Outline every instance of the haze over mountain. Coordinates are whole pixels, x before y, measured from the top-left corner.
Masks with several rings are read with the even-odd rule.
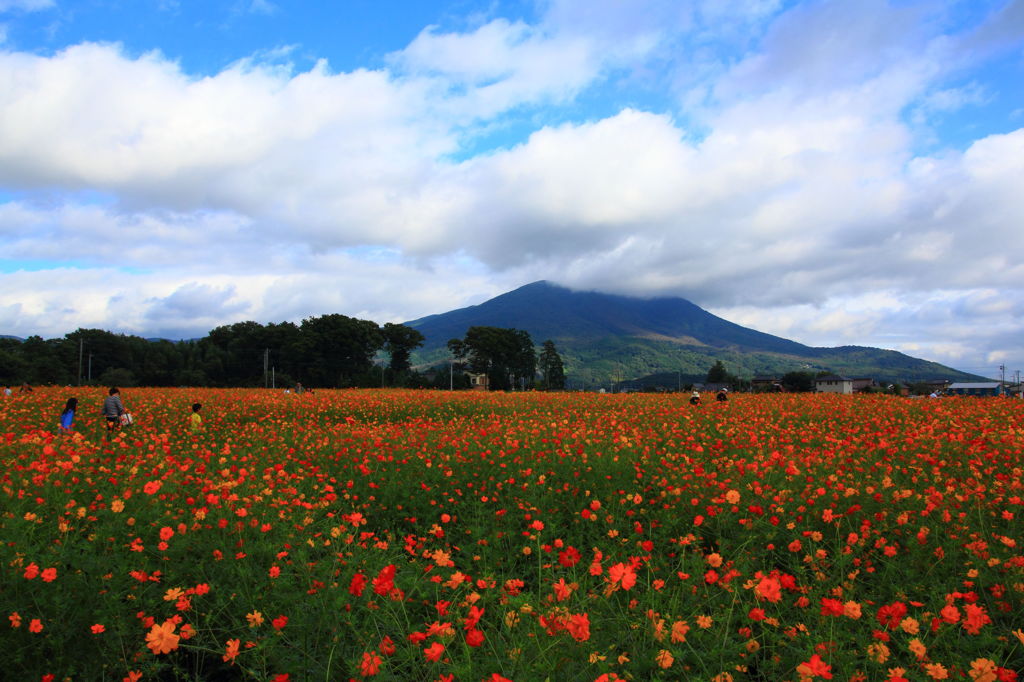
[[[570,379],[588,386],[662,373],[678,373],[679,377],[700,378],[715,361],[721,359],[731,373],[748,377],[759,374],[779,374],[794,370],[831,371],[846,375],[869,376],[881,381],[963,380],[979,378],[933,362],[914,358],[895,351],[856,346],[815,348],[726,321],[681,298],[638,298],[587,291],[575,291],[540,280],[476,305],[406,322],[423,333],[427,340],[415,359],[426,365],[447,358],[446,341],[463,337],[471,325],[510,327],[528,331],[536,344],[553,339],[564,359]]]

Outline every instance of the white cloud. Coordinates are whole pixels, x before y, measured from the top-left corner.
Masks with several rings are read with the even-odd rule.
[[[20,197],[0,203],[0,241],[9,269],[46,260],[66,267],[0,274],[0,332],[61,334],[79,325],[191,336],[240,316],[273,321],[334,312],[394,321],[450,310],[539,277],[618,293],[681,295],[745,324],[812,344],[858,343],[912,349],[978,365],[1009,348],[1024,307],[1024,129],[983,137],[961,151],[916,152],[913,112],[947,111],[990,95],[967,79],[951,87],[946,76],[971,71],[968,44],[989,27],[952,37],[941,35],[921,6],[819,2],[782,12],[777,2],[738,2],[748,12],[730,22],[714,2],[692,5],[652,0],[640,12],[631,4],[605,0],[586,4],[552,1],[536,25],[496,18],[459,33],[427,28],[381,69],[336,73],[325,62],[301,73],[269,51],[240,60],[220,73],[198,79],[158,52],[132,56],[115,44],[80,44],[48,56],[0,51],[0,186]],[[615,74],[637,76],[662,60],[683,69],[704,60],[707,68],[686,81],[693,107],[664,113],[625,105],[604,116],[581,116],[572,108],[589,88],[615,89]],[[475,135],[511,116],[534,131],[519,145],[468,156]],[[723,58],[715,41],[726,35],[743,46],[742,57]]]

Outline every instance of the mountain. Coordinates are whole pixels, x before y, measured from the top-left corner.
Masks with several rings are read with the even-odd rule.
[[[781,374],[792,370],[829,371],[852,376],[869,376],[879,381],[972,380],[979,377],[894,351],[855,346],[818,348],[750,329],[715,316],[687,300],[678,297],[642,298],[572,290],[541,280],[496,297],[481,304],[405,322],[426,336],[426,343],[412,358],[422,366],[446,361],[448,339],[463,337],[470,326],[509,327],[528,331],[537,346],[549,338],[554,341],[565,362],[571,383],[594,386],[663,373],[688,381],[702,378],[717,359],[722,361],[731,374],[748,377],[763,374]]]

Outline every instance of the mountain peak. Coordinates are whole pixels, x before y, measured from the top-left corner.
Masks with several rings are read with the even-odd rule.
[[[722,360],[733,374],[745,376],[795,370],[832,371],[891,380],[969,377],[964,373],[892,351],[863,348],[851,350],[816,348],[741,326],[718,317],[681,297],[643,298],[589,291],[576,291],[546,280],[535,281],[479,304],[405,323],[419,330],[427,340],[418,355],[422,361],[447,357],[446,341],[463,337],[470,326],[489,326],[527,330],[536,345],[552,339],[565,358],[570,374],[584,372],[594,380],[617,375],[624,379],[662,372],[684,372],[702,376],[716,360]]]

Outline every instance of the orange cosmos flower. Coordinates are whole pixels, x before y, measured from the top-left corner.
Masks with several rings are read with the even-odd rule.
[[[808,661],[797,666],[797,673],[803,678],[821,677],[824,679],[832,679],[831,666],[823,661],[818,654],[814,654]]]
[[[12,628],[17,628],[21,626],[22,620],[20,614],[17,612],[12,612],[8,617]]]
[[[949,675],[947,669],[942,665],[938,663],[924,664],[925,671],[932,679],[939,680],[948,679]]]
[[[95,624],[90,627],[90,631],[94,634],[102,634],[105,630],[105,626],[102,624]]]
[[[33,633],[38,633],[42,631],[44,627],[40,619],[31,619],[29,626],[29,630]]]
[[[959,609],[955,606],[951,604],[948,604],[940,610],[940,616],[943,621],[950,624],[955,624],[960,620],[961,616]]]
[[[661,668],[666,669],[672,666],[675,660],[671,653],[667,650],[663,649],[658,652],[655,658],[655,661]]]
[[[991,619],[986,613],[983,607],[978,606],[974,604],[967,604],[963,607],[966,613],[962,626],[967,632],[973,635],[979,634],[981,628],[987,623],[991,623]]]
[[[254,611],[245,615],[250,628],[254,628],[259,626],[264,622],[264,618],[261,612],[257,611]]]
[[[164,598],[163,596],[164,601],[176,601],[184,595],[184,590],[175,586],[174,588],[169,588],[165,593]]]
[[[565,582],[564,578],[560,578],[558,582],[553,586],[557,602],[564,601],[570,597],[574,588],[569,584]]]
[[[670,639],[672,643],[682,643],[686,641],[686,635],[690,628],[690,626],[684,621],[675,621],[672,626]]]
[[[41,572],[41,579],[45,582],[52,582],[56,579],[57,575],[57,569],[52,567],[45,569]]]
[[[177,649],[180,637],[174,631],[176,627],[174,621],[169,620],[159,625],[153,625],[151,631],[146,635],[147,647],[151,649],[154,654],[166,654]]]
[[[225,662],[229,662],[233,665],[235,659],[239,653],[240,641],[239,639],[229,639],[226,644],[226,650],[222,660]]]
[[[575,614],[570,617],[567,623],[567,629],[570,635],[577,641],[585,641],[589,639],[590,635],[590,623],[588,614],[585,613],[581,614]]]
[[[998,678],[997,673],[997,667],[993,661],[983,658],[975,659],[971,664],[971,669],[967,672],[973,681],[977,682],[996,682]]]
[[[623,563],[619,563],[609,567],[609,579],[612,586],[619,585],[625,590],[629,590],[635,585],[637,578],[635,571],[632,567]]]

